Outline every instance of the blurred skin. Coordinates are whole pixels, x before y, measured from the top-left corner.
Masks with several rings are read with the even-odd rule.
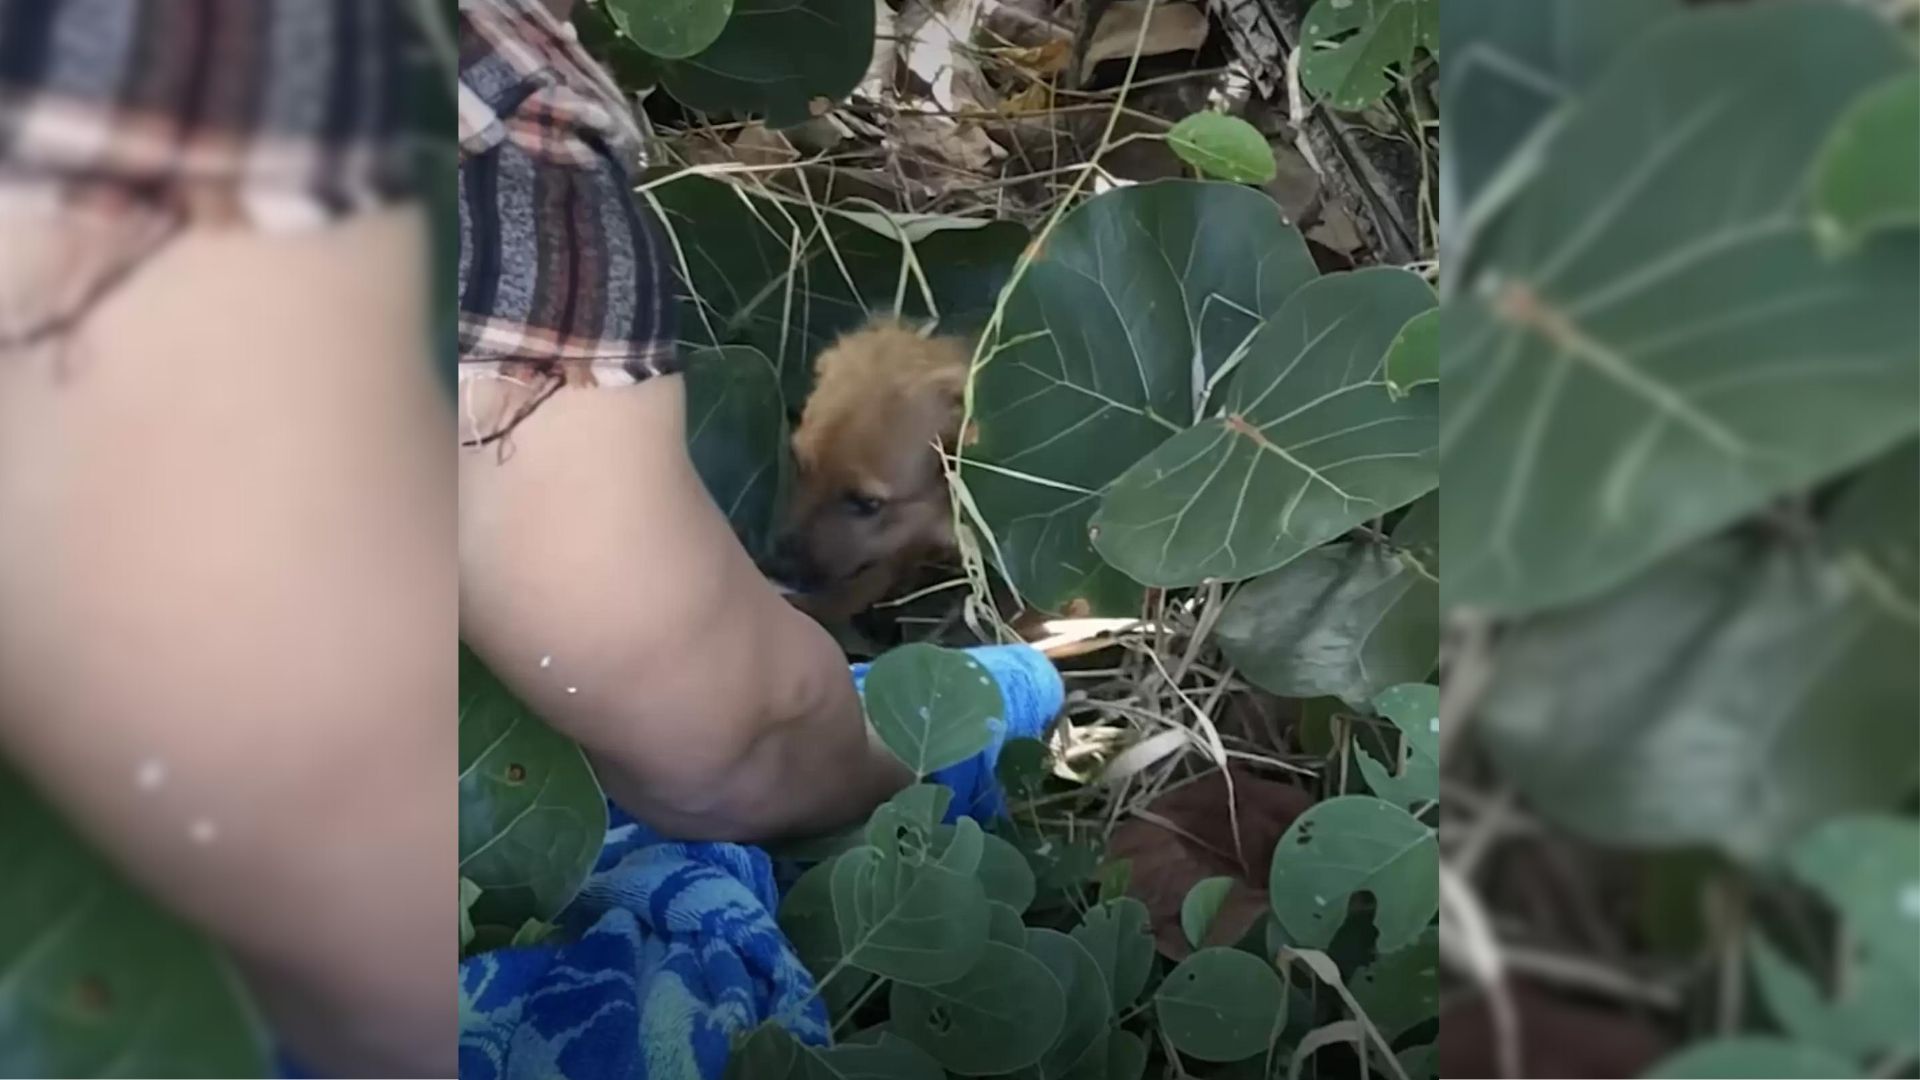
[[[752,842],[831,830],[852,823],[912,779],[869,732],[843,655],[826,631],[782,600],[735,538],[686,455],[684,380],[670,375],[629,387],[558,391],[512,432],[506,444],[462,451],[460,462],[461,635],[534,711],[587,748],[604,787],[625,809],[675,838]],[[482,379],[463,385],[469,410],[484,417],[498,409],[501,383]]]
[[[452,409],[428,356],[425,219],[415,210],[393,210],[293,238],[190,228],[111,293],[54,352],[67,370],[56,375],[48,349],[0,354],[0,748],[137,882],[230,947],[280,1036],[306,1065],[326,1075],[454,1075],[456,818],[446,781],[456,756],[454,632]],[[46,219],[6,219],[0,297],[33,296],[82,237]]]

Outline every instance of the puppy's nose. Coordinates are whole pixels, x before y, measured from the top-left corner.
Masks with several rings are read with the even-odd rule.
[[[817,591],[822,586],[822,577],[818,569],[794,534],[787,534],[779,539],[770,555],[762,561],[761,567],[764,574],[785,592],[803,594]]]

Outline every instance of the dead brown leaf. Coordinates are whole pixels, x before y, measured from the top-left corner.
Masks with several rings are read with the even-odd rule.
[[[1166,3],[1150,4],[1149,0],[1116,0],[1103,15],[1089,42],[1085,59],[1086,70],[1105,60],[1129,57],[1134,53],[1136,40],[1140,40],[1140,56],[1151,56],[1174,52],[1197,50],[1204,44],[1209,32],[1208,16],[1199,6],[1186,3]],[[1139,29],[1151,5],[1152,12],[1143,40]]]
[[[1180,924],[1180,906],[1191,888],[1206,877],[1225,876],[1235,879],[1204,944],[1231,944],[1254,927],[1269,907],[1267,884],[1273,849],[1292,822],[1315,802],[1307,790],[1235,768],[1233,772],[1234,809],[1240,826],[1237,843],[1228,806],[1226,774],[1218,770],[1155,799],[1144,815],[1128,820],[1115,829],[1109,843],[1109,856],[1132,861],[1128,892],[1148,907],[1159,951],[1177,960],[1191,953]]]
[[[1521,982],[1510,988],[1520,1031],[1520,1077],[1575,1077],[1605,1080],[1640,1076],[1672,1049],[1673,1040],[1648,1021],[1617,1009],[1604,1009],[1571,1001]],[[1446,1005],[1440,1015],[1439,1059],[1441,1076],[1500,1077],[1502,1072],[1490,1005],[1485,997],[1477,994]]]

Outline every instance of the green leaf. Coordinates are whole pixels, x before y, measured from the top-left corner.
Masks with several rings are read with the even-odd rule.
[[[1397,397],[1406,396],[1414,387],[1438,382],[1440,313],[1437,307],[1415,316],[1403,326],[1389,348],[1385,365],[1388,392]]]
[[[1738,1036],[1696,1043],[1670,1056],[1648,1073],[1649,1080],[1748,1080],[1755,1077],[1765,1077],[1777,1080],[1823,1080],[1860,1075],[1861,1071],[1857,1066],[1822,1049],[1768,1036]]]
[[[1914,1020],[1920,1013],[1920,982],[1889,954],[1872,952],[1849,956],[1847,978],[1831,1000],[1808,974],[1757,933],[1749,942],[1750,965],[1761,997],[1780,1028],[1796,1040],[1857,1060],[1913,1053],[1920,1045],[1920,1027]],[[1851,942],[1847,944],[1850,954],[1859,952]]]
[[[1298,289],[1249,341],[1245,357],[1228,378],[1220,417],[1206,420],[1157,447],[1115,481],[1093,518],[1096,548],[1107,561],[1139,582],[1168,588],[1249,577],[1277,568],[1365,521],[1406,504],[1435,487],[1437,393],[1423,390],[1399,402],[1383,391],[1385,354],[1396,332],[1415,314],[1434,305],[1432,289],[1416,275],[1396,268],[1371,268],[1320,278]]]
[[[1009,906],[1017,913],[1024,913],[1034,900],[1037,890],[1036,878],[1025,857],[1009,842],[994,834],[985,834],[983,852],[978,871],[978,877],[989,899]]]
[[[824,208],[817,223],[814,208],[800,202],[762,195],[707,177],[687,176],[662,184],[647,193],[674,238],[676,251],[686,260],[678,322],[683,343],[700,346],[740,344],[756,346],[771,361],[789,412],[797,413],[812,385],[812,361],[833,339],[865,322],[871,313],[896,311],[912,321],[938,314],[941,333],[969,334],[983,327],[1027,239],[1027,230],[1013,222],[897,214],[893,218]]]
[[[471,915],[471,908],[482,892],[481,887],[462,875],[459,880],[459,901],[460,913],[459,924],[460,946],[463,952],[474,938],[474,926]]]
[[[1189,890],[1183,899],[1180,910],[1180,921],[1183,933],[1190,947],[1200,948],[1234,882],[1231,876],[1213,876],[1198,881]]]
[[[1475,722],[1475,735],[1498,769],[1543,816],[1588,838],[1609,845],[1666,849],[1705,844],[1745,861],[1765,861],[1820,819],[1887,807],[1914,788],[1920,744],[1911,713],[1920,685],[1913,659],[1920,647],[1915,624],[1888,616],[1842,565],[1808,551],[1728,541],[1689,550],[1608,597],[1574,610],[1539,617],[1506,633],[1494,652],[1492,681]]]
[[[471,909],[474,922],[515,928],[529,918],[551,920],[570,901],[588,875],[604,841],[608,821],[607,802],[579,746],[548,727],[523,705],[463,643],[459,650],[459,872],[484,890]]]
[[[834,976],[821,984],[820,995],[833,1019],[840,1020],[873,978],[868,973],[855,968],[839,966],[845,952],[835,913],[832,885],[837,859],[822,862],[808,869],[787,892],[780,905],[777,917],[778,925],[802,962],[818,981],[830,974]]]
[[[1143,1040],[1132,1032],[1116,1029],[1110,1033],[1107,1046],[1108,1069],[1105,1080],[1140,1080],[1144,1076],[1148,1060],[1148,1049]]]
[[[989,913],[988,940],[1021,948],[1026,947],[1026,929],[1020,913],[1006,903],[990,900],[988,904]]]
[[[978,947],[987,940],[988,910],[985,896],[977,880],[937,862],[915,867],[873,848],[860,848],[836,859],[831,878],[832,905],[844,962],[904,984],[930,985],[959,979],[972,966]]]
[[[1429,1043],[1400,1051],[1396,1057],[1409,1080],[1439,1080],[1439,1049],[1437,1043]]]
[[[1179,1052],[1207,1061],[1228,1062],[1245,1059],[1265,1051],[1284,1025],[1283,1001],[1284,988],[1279,976],[1267,962],[1251,954],[1230,948],[1209,948],[1196,951],[1174,969],[1163,982],[1154,997],[1157,1018],[1164,1034]]]
[[[1914,982],[1920,982],[1920,824],[1909,818],[1875,816],[1842,818],[1826,822],[1800,839],[1788,854],[1788,867],[1802,882],[1824,895],[1868,952],[1900,967]]]
[[[981,665],[964,653],[918,642],[897,648],[880,656],[868,671],[864,692],[865,710],[876,734],[894,755],[921,778],[970,758],[988,745],[991,730],[1004,725],[1002,694]]]
[[[1251,683],[1278,695],[1300,698],[1335,697],[1357,707],[1388,686],[1426,677],[1438,661],[1438,585],[1412,560],[1375,543],[1338,543],[1312,550],[1281,568],[1243,585],[1223,610],[1214,633],[1225,655]]]
[[[1350,981],[1350,989],[1362,1010],[1386,1040],[1393,1040],[1406,1031],[1438,1015],[1440,990],[1439,974],[1439,931],[1437,926],[1428,926],[1412,944],[1380,956],[1358,972]]]
[[[1814,181],[1815,228],[1832,246],[1843,250],[1855,247],[1865,235],[1885,228],[1909,228],[1920,224],[1920,72],[1911,72],[1882,84],[1858,99],[1843,115],[1821,152]]]
[[[1181,159],[1207,177],[1234,183],[1265,184],[1274,179],[1277,169],[1273,153],[1264,136],[1244,119],[1218,112],[1204,111],[1188,116],[1176,124],[1166,135],[1169,146]]]
[[[1115,1016],[1129,1008],[1144,989],[1152,970],[1155,953],[1148,910],[1140,901],[1128,897],[1104,902],[1089,910],[1080,926],[1071,931],[1071,936],[1083,945],[1099,964],[1112,995],[1112,1008]]]
[[[706,488],[749,553],[758,557],[771,551],[784,485],[790,470],[786,416],[777,375],[766,356],[749,346],[694,350],[688,357],[685,377],[688,451]]]
[[[728,1080],[945,1080],[940,1065],[916,1046],[894,1034],[883,1032],[871,1039],[851,1040],[826,1048],[804,1045],[777,1022],[769,1021],[753,1029],[729,1058],[725,1075]]]
[[[893,1029],[934,1056],[947,1070],[967,1076],[1002,1075],[1038,1062],[1063,1028],[1067,1008],[1062,987],[1039,958],[999,942],[988,942],[978,949],[978,961],[961,978],[936,986],[922,987],[896,982],[889,993]]]
[[[961,475],[992,532],[1006,572],[1028,602],[1043,610],[1129,616],[1138,609],[1141,587],[1106,565],[1092,549],[1087,527],[1102,490],[1137,460],[1192,424],[1209,395],[1208,382],[1240,351],[1262,321],[1316,273],[1303,241],[1269,196],[1249,188],[1189,181],[1163,181],[1118,189],[1089,200],[1064,216],[1008,298],[1005,315],[973,390],[978,442],[968,449]]]
[[[1410,505],[1394,528],[1391,537],[1393,545],[1415,561],[1422,570],[1437,582],[1440,576],[1440,559],[1439,536],[1440,523],[1439,494],[1437,489]]]
[[[1043,742],[1030,738],[1011,738],[1003,745],[995,769],[996,777],[1008,799],[1014,801],[1032,798],[1041,793],[1049,772],[1049,751]]]
[[[266,1044],[249,999],[223,954],[196,930],[161,909],[98,857],[17,775],[0,762],[0,860],[5,882],[0,894],[0,1076],[264,1076],[271,1070]]]
[[[1920,286],[1920,245],[1873,244],[1852,259],[1831,261],[1814,241],[1804,188],[1820,142],[1855,97],[1912,62],[1878,16],[1833,3],[1714,6],[1670,21],[1612,64],[1540,148],[1538,171],[1516,196],[1445,307],[1441,369],[1449,404],[1440,434],[1441,468],[1449,480],[1442,540],[1459,550],[1442,582],[1443,603],[1510,615],[1562,606],[1607,592],[1680,549],[1792,492],[1867,460],[1916,431],[1920,334],[1911,310]]]
[[[1538,167],[1536,155],[1520,151],[1543,134],[1550,116],[1596,81],[1626,48],[1682,5],[1674,0],[1477,0],[1440,5],[1440,32],[1452,59],[1439,70],[1441,115],[1474,118],[1472,123],[1442,124],[1440,158],[1443,262],[1454,264],[1447,251],[1470,251],[1474,237]]]
[[[1429,684],[1405,684],[1384,691],[1374,701],[1375,709],[1398,728],[1407,751],[1404,767],[1396,774],[1371,756],[1364,747],[1356,746],[1362,772],[1375,794],[1407,809],[1439,798],[1439,689]]]
[[[1318,0],[1302,24],[1300,75],[1302,83],[1313,93],[1338,109],[1357,110],[1380,100],[1391,86],[1387,68],[1398,66],[1402,77],[1410,76],[1416,47],[1438,56],[1440,45],[1438,0]]]
[[[619,30],[652,56],[669,59],[683,59],[699,53],[714,43],[724,29],[733,10],[733,0],[607,0],[607,10]]]
[[[679,103],[703,112],[750,114],[764,117],[769,126],[786,127],[806,121],[818,108],[839,101],[857,85],[870,64],[875,36],[874,7],[870,0],[736,0],[731,17],[709,47],[685,60],[663,60],[660,66],[662,84]]]
[[[1053,930],[1035,928],[1026,930],[1025,950],[1042,961],[1062,989],[1065,1005],[1060,1031],[1038,1062],[1020,1075],[1031,1080],[1064,1080],[1082,1068],[1104,1068],[1111,992],[1099,965],[1086,948],[1068,935]]]
[[[917,843],[923,850],[933,845],[935,833],[952,799],[952,790],[943,785],[934,783],[921,783],[908,786],[877,808],[869,818],[864,834],[867,844],[888,852],[896,850],[905,833],[917,835]],[[974,867],[954,866],[957,872],[972,874]]]
[[[1358,794],[1321,801],[1294,821],[1275,848],[1268,886],[1276,915],[1294,943],[1324,950],[1345,921],[1349,899],[1361,890],[1373,893],[1378,950],[1391,953],[1415,941],[1438,910],[1438,849],[1433,830],[1391,803]]]
[[[537,945],[551,938],[558,928],[551,922],[529,918],[514,932],[508,942],[508,946],[517,948]]]

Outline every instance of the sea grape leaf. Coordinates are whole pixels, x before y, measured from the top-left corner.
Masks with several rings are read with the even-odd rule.
[[[731,16],[710,46],[685,59],[663,59],[659,66],[662,85],[679,103],[704,112],[730,112],[761,116],[772,127],[790,127],[822,112],[850,92],[863,77],[871,61],[875,38],[875,9],[870,0],[735,0]]]
[[[1380,100],[1391,86],[1387,68],[1398,66],[1403,77],[1410,74],[1416,47],[1437,55],[1440,49],[1440,0],[1318,0],[1302,24],[1300,75],[1303,85],[1337,109],[1357,110]]]
[[[1349,795],[1323,801],[1296,819],[1276,846],[1268,885],[1276,916],[1294,944],[1324,950],[1346,919],[1349,899],[1361,890],[1373,893],[1378,950],[1389,953],[1405,947],[1417,938],[1438,910],[1438,847],[1433,830],[1391,803],[1370,796]]]
[[[687,358],[685,372],[687,441],[690,456],[706,488],[749,553],[757,557],[770,553],[785,488],[791,469],[785,408],[776,374],[768,358],[750,345],[693,350]]]

